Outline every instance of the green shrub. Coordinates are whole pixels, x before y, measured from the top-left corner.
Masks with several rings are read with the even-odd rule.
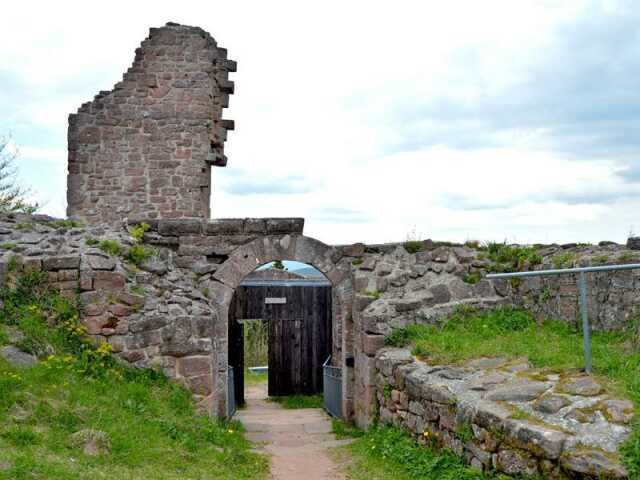
[[[150,225],[144,222],[143,222],[130,228],[129,227],[129,232],[133,239],[136,244],[140,244],[143,242],[145,233],[150,229]]]
[[[49,222],[49,225],[55,228],[80,228],[85,225],[81,222],[76,220],[68,219],[60,219]]]
[[[479,250],[482,248],[481,245],[480,241],[476,240],[467,240],[464,245],[468,248],[474,249],[475,250]]]
[[[610,257],[608,255],[602,254],[604,255],[598,255],[593,257],[592,259],[592,263],[595,264],[604,264],[608,262]]]
[[[552,259],[552,263],[556,269],[560,269],[566,266],[570,266],[575,260],[576,255],[572,252],[568,251],[563,253],[555,255]]]
[[[121,251],[121,246],[117,240],[106,240],[102,240],[99,244],[99,249],[110,255],[116,256],[120,255]]]
[[[416,240],[409,240],[403,243],[403,245],[406,251],[411,254],[416,253],[423,250],[424,248],[424,244],[422,241]]]
[[[127,252],[126,260],[133,264],[137,266],[141,265],[153,256],[155,252],[151,249],[142,245],[133,245]]]
[[[492,269],[497,272],[518,272],[542,263],[542,258],[535,247],[512,246],[506,244],[506,242],[501,243],[495,242],[490,242],[485,245],[487,256],[492,262]]]

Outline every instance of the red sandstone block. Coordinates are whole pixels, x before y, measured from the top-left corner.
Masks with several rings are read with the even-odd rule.
[[[134,306],[138,307],[144,305],[145,301],[144,297],[140,295],[137,295],[124,291],[117,294],[118,301],[119,300],[127,305]]]
[[[124,275],[116,272],[106,271],[95,271],[94,285],[94,289],[98,291],[103,290],[117,291],[123,289],[125,285],[125,279]]]
[[[65,290],[69,290],[74,291],[77,287],[79,282],[71,280],[73,281],[59,281],[52,284],[51,285],[52,287],[61,291]]]
[[[42,267],[42,261],[39,259],[29,258],[27,258],[23,260],[23,268],[26,270],[37,271],[41,271]]]
[[[109,312],[116,316],[121,317],[127,316],[133,313],[134,309],[130,306],[119,304],[114,304],[109,306]]]
[[[98,315],[96,316],[90,316],[83,318],[82,322],[87,330],[87,334],[92,335],[100,334],[102,329],[109,324],[109,317],[105,315]]]
[[[79,276],[79,274],[78,270],[73,269],[75,270],[60,270],[58,273],[58,280],[63,281],[78,280]]]
[[[94,316],[101,315],[105,312],[106,308],[105,304],[99,303],[91,303],[87,305],[86,305],[83,310],[84,315],[89,316]]]
[[[189,357],[179,358],[177,364],[178,370],[181,375],[186,377],[190,377],[208,374],[211,374],[211,356],[195,356]]]
[[[363,350],[365,354],[370,356],[376,354],[378,350],[384,347],[384,335],[379,335],[363,334]]]
[[[209,395],[213,391],[212,376],[211,374],[194,377],[186,378],[186,382],[189,388],[194,394],[201,395]]]

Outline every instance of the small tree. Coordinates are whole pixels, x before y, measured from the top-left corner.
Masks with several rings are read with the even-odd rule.
[[[275,260],[273,263],[272,268],[279,269],[277,270],[282,270],[284,271],[288,269],[286,267],[281,260]]]
[[[0,137],[0,212],[4,213],[9,212],[15,212],[34,213],[37,209],[39,205],[28,202],[27,197],[30,192],[30,190],[17,184],[17,173],[16,160],[19,153],[9,151],[9,137]]]

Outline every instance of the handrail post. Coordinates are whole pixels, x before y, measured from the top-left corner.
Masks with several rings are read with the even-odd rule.
[[[504,273],[497,273],[485,275],[487,279],[520,278],[553,275],[562,275],[569,274],[578,276],[577,280],[579,289],[579,301],[582,319],[583,335],[583,352],[585,369],[586,373],[591,374],[590,330],[588,314],[587,291],[587,282],[586,273],[615,271],[640,269],[640,263],[632,263],[634,264],[611,265],[560,269],[538,270],[522,272]]]
[[[591,374],[590,334],[589,320],[588,315],[587,292],[587,284],[586,273],[583,271],[579,273],[579,285],[580,293],[579,300],[582,320],[583,340],[584,364],[586,373]]]

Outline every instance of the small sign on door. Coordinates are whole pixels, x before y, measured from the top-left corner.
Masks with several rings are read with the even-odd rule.
[[[286,297],[265,297],[265,304],[287,304]]]

